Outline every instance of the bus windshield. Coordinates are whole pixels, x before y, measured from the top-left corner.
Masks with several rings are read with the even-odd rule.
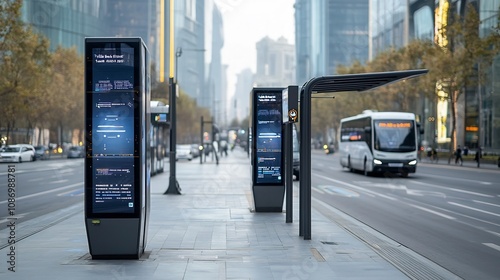
[[[416,138],[415,134],[414,121],[410,120],[374,120],[374,149],[387,152],[409,152],[417,150],[416,143]]]

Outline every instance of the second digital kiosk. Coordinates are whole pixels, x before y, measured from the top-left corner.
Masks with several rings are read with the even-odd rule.
[[[150,163],[148,150],[150,122],[150,99],[148,51],[141,38],[85,38],[85,134],[86,146],[85,169],[85,222],[90,252],[93,259],[138,259],[143,254],[146,244],[149,212],[150,188]]]
[[[282,212],[285,191],[283,171],[282,105],[282,92],[284,88],[253,88],[251,92],[251,117],[250,121],[252,176],[252,189],[254,204],[254,208],[256,212]]]

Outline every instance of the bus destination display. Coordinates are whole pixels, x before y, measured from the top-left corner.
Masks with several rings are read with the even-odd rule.
[[[282,137],[281,133],[282,129],[282,102],[280,93],[266,92],[257,92],[255,97],[255,110],[256,118],[255,127],[256,135],[255,140],[256,154],[256,168],[254,170],[257,184],[282,184]]]
[[[92,66],[92,159],[92,205],[93,213],[134,213],[134,193],[135,184],[134,180],[135,168],[134,157],[136,153],[134,131],[134,48],[92,48],[93,57]]]

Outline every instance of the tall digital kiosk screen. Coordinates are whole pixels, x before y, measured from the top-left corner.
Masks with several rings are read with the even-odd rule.
[[[135,132],[140,131],[140,117],[136,108],[139,101],[134,88],[138,83],[137,78],[140,74],[136,72],[139,67],[133,67],[140,63],[138,53],[133,52],[139,48],[132,43],[111,43],[105,44],[95,43],[96,46],[86,49],[87,67],[91,67],[92,71],[87,74],[87,90],[86,103],[86,110],[92,113],[87,115],[87,160],[92,161],[87,166],[87,175],[93,179],[87,180],[86,187],[91,189],[86,201],[87,213],[93,216],[106,217],[133,217],[138,214],[137,204],[140,197],[139,189],[141,183],[135,178],[139,178],[139,162],[140,139]]]
[[[282,185],[283,181],[282,170],[283,170],[282,159],[282,108],[281,91],[276,92],[257,91],[254,95],[254,115],[255,119],[254,126],[255,156],[254,169],[254,183],[257,185]]]

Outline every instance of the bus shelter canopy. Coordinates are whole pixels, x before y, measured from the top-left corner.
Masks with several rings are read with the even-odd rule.
[[[303,90],[309,87],[312,93],[325,93],[334,92],[357,91],[363,91],[372,89],[404,79],[416,77],[427,73],[428,69],[419,69],[415,70],[396,71],[388,72],[380,72],[356,74],[335,75],[316,77],[312,79],[303,85],[302,90]]]

